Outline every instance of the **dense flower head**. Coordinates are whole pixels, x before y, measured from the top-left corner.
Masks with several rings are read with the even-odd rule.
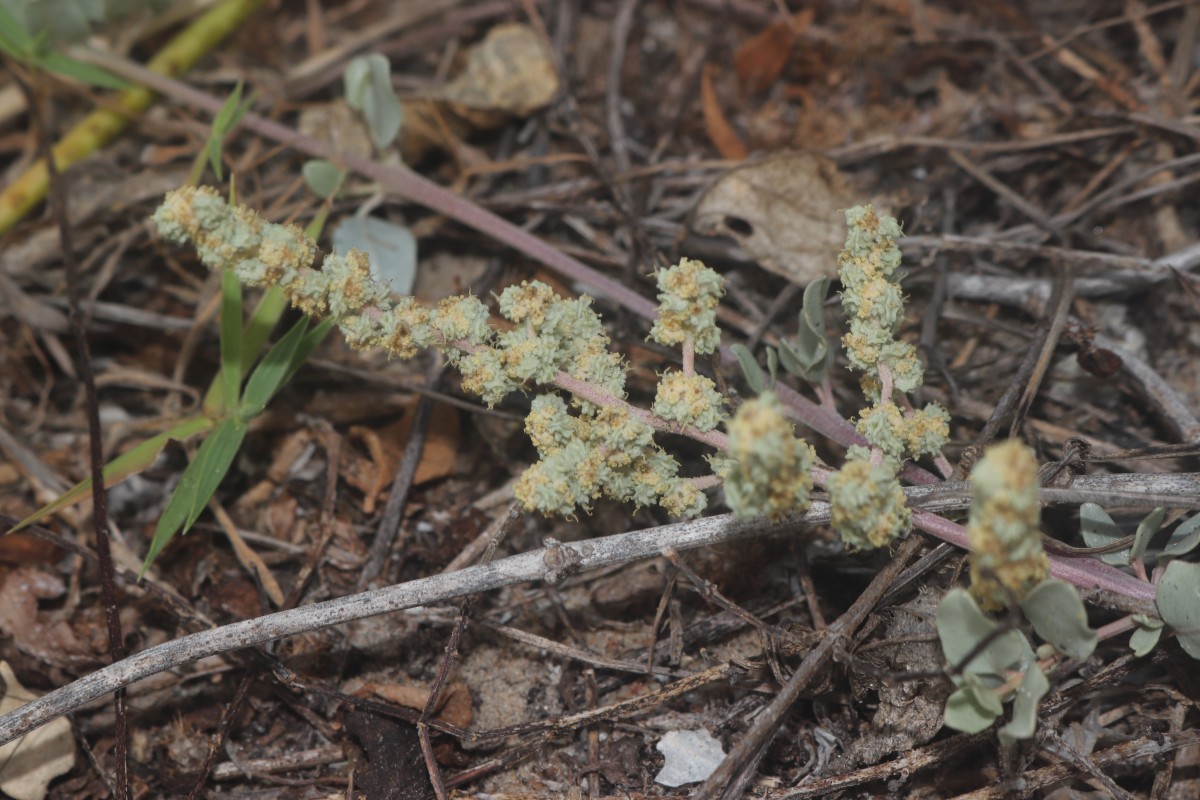
[[[726,418],[721,408],[723,399],[711,379],[694,373],[690,375],[672,369],[661,377],[657,389],[656,397],[652,410],[657,416],[703,431],[714,430]]]
[[[515,494],[525,507],[548,514],[569,514],[580,508],[588,509],[592,500],[602,496],[643,506],[658,504],[675,516],[696,516],[706,507],[706,498],[686,479],[678,476],[679,464],[653,442],[654,429],[625,405],[601,407],[589,404],[573,416],[564,401],[556,395],[542,395],[535,398],[526,421],[526,431],[542,458],[516,483]]]
[[[659,316],[650,333],[650,339],[668,346],[681,345],[690,337],[698,354],[712,353],[720,343],[720,332],[716,325],[716,307],[724,291],[724,279],[699,261],[683,258],[677,265],[655,272],[659,291]]]
[[[949,438],[949,424],[950,416],[946,409],[934,403],[929,403],[923,409],[915,410],[905,418],[905,423],[901,431],[906,452],[913,458],[940,453]]]
[[[776,518],[793,511],[803,511],[808,507],[812,483],[810,472],[816,456],[810,445],[795,436],[792,424],[785,418],[782,407],[774,393],[766,392],[757,398],[743,403],[728,425],[729,442],[728,457],[734,462],[727,475],[724,486],[727,503],[736,516],[743,518],[765,515]]]
[[[1019,600],[1049,573],[1049,562],[1041,542],[1039,525],[1040,511],[1036,458],[1028,447],[1017,440],[1008,440],[988,448],[971,473],[972,503],[967,531],[971,554],[971,592],[985,609],[993,610],[1006,606],[1011,596]]]
[[[902,460],[904,455],[904,445],[900,432],[905,424],[904,413],[893,403],[888,402],[875,405],[862,411],[856,428],[867,440],[871,445],[882,450],[884,454],[898,460]]]
[[[513,285],[505,288],[499,296],[499,310],[504,317],[515,323],[522,323],[527,321],[537,328],[544,323],[546,314],[550,307],[561,299],[548,285],[537,281],[531,283],[523,281],[520,285]]]
[[[851,460],[831,476],[827,484],[831,502],[831,523],[849,551],[883,547],[911,529],[911,512],[893,469],[885,464],[874,465],[866,460]]]

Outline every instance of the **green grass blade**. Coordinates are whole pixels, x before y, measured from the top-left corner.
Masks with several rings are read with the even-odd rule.
[[[221,357],[220,376],[224,409],[235,408],[240,398],[240,387],[243,374],[242,311],[242,294],[241,283],[233,270],[227,269],[222,271],[222,298],[220,318],[220,349]]]
[[[247,373],[262,350],[271,332],[275,328],[287,307],[287,300],[281,288],[273,286],[264,293],[243,333],[243,348],[242,353],[243,367],[243,375]]]
[[[241,416],[247,419],[261,413],[267,404],[290,374],[294,372],[292,365],[294,356],[308,329],[308,318],[303,317],[270,349],[262,361],[253,371],[247,383],[240,409]]]
[[[241,335],[241,377],[244,378],[257,360],[260,352],[270,333],[274,329],[287,306],[287,302],[282,290],[277,287],[271,287],[263,295]],[[223,376],[219,374],[212,382],[207,390],[203,406],[211,416],[222,416],[218,410],[226,407],[223,404],[224,392],[222,380]]]
[[[11,13],[4,3],[0,3],[0,50],[17,60],[25,60],[31,57],[35,52],[35,41],[25,30],[18,19]]]
[[[182,477],[159,520],[139,578],[146,571],[161,552],[177,534],[185,534],[196,520],[229,470],[245,436],[247,428],[246,422],[239,417],[232,417],[220,423],[201,445]]]
[[[224,180],[221,156],[224,140],[237,125],[253,103],[252,97],[242,102],[244,83],[240,80],[214,119],[205,149],[207,153],[212,170],[219,181]]]
[[[307,360],[312,353],[334,327],[334,321],[327,319],[321,322],[313,329],[305,333],[296,349],[281,386],[287,383]]]
[[[149,467],[170,440],[183,441],[212,427],[213,421],[204,417],[192,417],[182,421],[170,429],[140,443],[111,461],[103,468],[102,473],[106,489]],[[90,478],[77,484],[58,498],[29,515],[9,531],[14,532],[29,525],[36,524],[61,510],[87,498],[91,493],[92,482]]]
[[[38,66],[49,71],[70,77],[97,88],[117,90],[126,90],[133,88],[131,84],[102,69],[56,52],[51,52],[37,59]]]

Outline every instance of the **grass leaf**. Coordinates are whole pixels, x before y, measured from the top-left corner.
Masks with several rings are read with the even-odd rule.
[[[292,359],[308,329],[308,317],[303,317],[273,346],[252,373],[247,383],[239,411],[243,418],[248,419],[261,413],[266,405],[294,370],[292,366]]]
[[[177,534],[185,534],[196,520],[229,470],[246,434],[247,424],[241,417],[235,416],[221,422],[201,445],[183,475],[159,520],[141,571],[141,577],[161,552]]]
[[[102,470],[105,488],[109,488],[149,467],[156,459],[169,440],[182,441],[213,427],[213,422],[209,418],[199,416],[186,419],[168,430],[140,443],[108,463]],[[38,523],[53,514],[90,496],[92,483],[90,478],[77,484],[58,498],[29,515],[9,531],[14,532],[29,525]]]
[[[37,65],[48,71],[69,77],[98,88],[117,90],[129,90],[132,85],[116,76],[100,68],[55,52],[51,52],[35,60]]]
[[[221,159],[222,148],[225,138],[237,125],[253,103],[253,98],[249,98],[243,104],[242,99],[244,84],[240,79],[234,89],[214,118],[206,145],[210,165],[218,181],[223,180],[223,167]]]

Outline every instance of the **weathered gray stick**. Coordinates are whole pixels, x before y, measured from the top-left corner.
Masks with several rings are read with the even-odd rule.
[[[334,625],[518,583],[539,580],[557,582],[567,575],[656,556],[667,546],[682,551],[829,522],[829,506],[815,501],[809,511],[774,522],[761,519],[739,522],[729,514],[571,543],[559,544],[486,564],[268,615],[192,634],[141,652],[99,670],[0,717],[0,745],[132,682],[209,656],[240,649]],[[1200,479],[1197,474],[1080,476],[1072,487],[1083,491],[1116,490],[1127,494],[1138,491],[1194,499]],[[1055,559],[1051,565],[1066,579],[1085,587],[1094,586],[1132,595],[1143,603],[1152,603],[1154,588],[1094,559]],[[969,506],[969,483],[905,488],[911,501],[924,505],[926,519],[931,511],[949,511]],[[941,519],[940,527],[929,532],[963,546],[961,528]]]

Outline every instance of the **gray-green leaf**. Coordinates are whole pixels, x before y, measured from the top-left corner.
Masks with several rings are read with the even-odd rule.
[[[952,665],[957,665],[996,629],[997,624],[986,617],[966,590],[955,588],[946,594],[939,605],[936,621],[937,630],[946,659]],[[1004,672],[1033,660],[1032,648],[1018,631],[1009,630],[993,638],[980,654],[964,667],[965,671],[979,675],[1003,676]]]
[[[351,249],[356,248],[368,254],[372,274],[390,287],[392,292],[403,295],[411,294],[417,272],[417,243],[412,233],[408,228],[380,218],[354,215],[345,218],[336,225],[332,232],[333,250],[343,256]]]
[[[1104,547],[1124,537],[1122,532],[1112,519],[1099,505],[1092,503],[1084,503],[1080,509],[1081,532],[1087,547]],[[1116,566],[1129,564],[1130,548],[1114,552],[1101,554],[1100,558],[1104,563]]]
[[[994,693],[985,688],[967,684],[961,687],[951,695],[947,700],[944,712],[944,722],[948,727],[970,734],[978,733],[990,727],[1000,714],[991,707],[989,695],[994,699]]]
[[[1049,689],[1049,682],[1036,663],[1030,663],[1017,690],[1014,701],[1011,721],[997,732],[1001,740],[1009,742],[1030,738],[1036,730],[1037,712],[1040,701]]]
[[[391,84],[390,65],[386,57],[377,53],[358,57],[349,62],[343,76],[346,102],[353,108],[361,112],[368,125],[374,145],[378,150],[387,147],[394,141],[401,128],[403,120],[403,109]]]
[[[1162,620],[1145,615],[1132,615],[1132,619],[1138,627],[1131,636],[1129,644],[1135,655],[1141,657],[1149,653],[1158,643],[1165,624]]]
[[[338,191],[344,178],[344,172],[332,163],[326,160],[314,159],[305,162],[302,168],[302,174],[306,184],[313,193],[323,199],[329,199]]]
[[[1130,562],[1140,560],[1151,540],[1158,531],[1165,516],[1165,508],[1159,507],[1148,513],[1139,524],[1135,535],[1135,539],[1129,555]]]
[[[1076,590],[1069,584],[1059,579],[1048,579],[1041,582],[1030,591],[1021,602],[1021,608],[1040,637],[1071,658],[1084,659],[1091,655],[1097,643],[1096,632],[1088,626],[1086,610]]]
[[[750,389],[757,395],[763,393],[768,388],[767,377],[749,349],[745,345],[739,344],[731,345],[731,350],[737,359]]]
[[[1157,604],[1162,618],[1176,633],[1182,647],[1193,658],[1200,659],[1200,564],[1173,560],[1167,566],[1158,585]]]
[[[1160,555],[1160,559],[1165,558],[1176,558],[1191,552],[1200,542],[1200,512],[1191,518],[1181,523],[1171,535]]]

